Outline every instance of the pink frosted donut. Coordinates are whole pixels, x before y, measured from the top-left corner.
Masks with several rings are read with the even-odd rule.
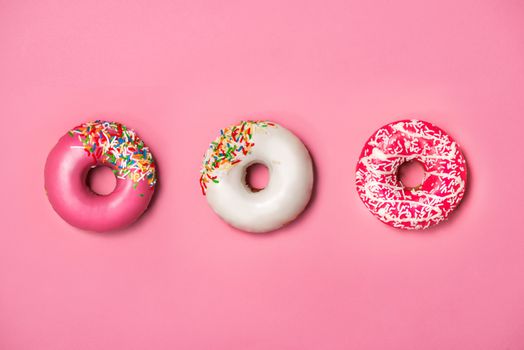
[[[61,138],[49,154],[45,167],[45,187],[50,203],[58,214],[70,224],[82,229],[100,232],[124,227],[135,221],[146,209],[153,195],[157,179],[153,155],[134,131],[119,123],[97,120],[83,124],[74,128]],[[113,192],[107,195],[99,195],[90,190],[86,183],[86,178],[90,169],[100,166],[106,166],[112,169],[118,181]]]
[[[464,195],[467,175],[466,163],[457,143],[441,129],[430,123],[414,120],[403,120],[386,125],[375,132],[365,144],[358,162],[356,173],[356,185],[359,196],[371,213],[388,225],[403,229],[424,229],[441,222],[456,208]],[[423,164],[425,171],[424,179],[421,185],[416,188],[407,188],[399,180],[397,174],[400,165],[411,160],[417,160]]]

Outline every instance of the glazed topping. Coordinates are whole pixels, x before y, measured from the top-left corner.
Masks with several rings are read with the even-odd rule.
[[[97,120],[79,125],[68,132],[71,137],[77,137],[83,146],[77,146],[84,149],[89,156],[99,163],[112,165],[113,171],[118,178],[123,179],[130,179],[136,184],[141,181],[146,181],[152,189],[155,185],[157,180],[155,164],[151,153],[149,149],[134,131],[119,123]]]
[[[219,136],[210,145],[204,156],[201,172],[200,181],[202,192],[205,196],[208,187],[208,183],[219,183],[219,173],[227,170],[239,163],[248,155],[255,144],[252,140],[253,134],[269,127],[275,127],[276,124],[266,121],[241,121],[240,123],[221,130]]]
[[[384,222],[399,228],[408,229],[419,229],[426,228],[445,219],[458,204],[464,195],[466,176],[466,164],[457,144],[443,131],[430,123],[414,120],[409,120],[392,123],[378,130],[366,143],[357,167],[356,179],[357,189],[361,198],[370,211]],[[423,162],[425,169],[425,179],[421,186],[414,189],[405,188],[398,180],[397,170],[402,163],[414,159]]]

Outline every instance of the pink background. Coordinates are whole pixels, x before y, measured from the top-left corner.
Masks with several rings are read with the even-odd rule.
[[[520,1],[417,1],[152,1],[0,1],[0,99],[2,166],[0,257],[0,350],[120,349],[524,349],[524,234],[522,227],[523,174],[522,139],[524,100],[524,3]],[[197,184],[202,153],[221,127],[245,117],[273,119],[296,132],[311,150],[317,167],[316,195],[305,215],[284,230],[265,235],[246,234],[226,226],[208,206]],[[151,147],[160,167],[160,187],[151,209],[134,227],[111,234],[91,234],[69,226],[51,209],[43,190],[43,168],[48,151],[68,128],[97,116],[120,121],[136,129]],[[364,141],[382,124],[404,117],[420,117],[444,128],[463,146],[471,174],[467,197],[450,221],[423,233],[404,233],[381,224],[361,204],[354,187],[354,169]]]

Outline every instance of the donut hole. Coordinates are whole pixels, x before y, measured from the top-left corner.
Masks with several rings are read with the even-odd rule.
[[[415,160],[411,160],[401,164],[398,170],[397,176],[399,180],[403,186],[409,189],[416,189],[420,187],[424,181],[425,175],[425,171],[423,163],[419,161]]]
[[[245,180],[248,187],[252,192],[258,192],[264,189],[268,185],[269,179],[269,169],[264,164],[256,163],[247,167],[246,172]]]
[[[97,166],[97,167],[90,169],[87,175],[86,182],[87,186],[95,193],[99,195],[107,195],[113,192],[116,187],[117,181],[115,176],[113,172],[109,167],[103,166]]]

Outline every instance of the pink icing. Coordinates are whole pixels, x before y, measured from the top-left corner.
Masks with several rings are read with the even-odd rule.
[[[403,120],[386,125],[375,132],[366,143],[363,149],[357,166],[356,177],[356,185],[359,196],[370,211],[384,223],[402,229],[424,229],[441,222],[455,209],[463,197],[465,190],[467,174],[466,163],[458,145],[450,136],[434,125],[426,122],[414,120]],[[397,172],[400,165],[414,159],[420,161],[425,167],[425,179],[419,188],[412,189],[404,187],[398,178]]]
[[[66,134],[58,142],[49,155],[45,167],[45,186],[49,200],[57,213],[70,224],[82,229],[100,232],[122,228],[137,220],[146,209],[154,193],[154,187],[150,187],[146,181],[134,182],[130,179],[117,178],[116,189],[110,195],[98,195],[91,191],[86,184],[87,173],[92,168],[98,166],[107,166],[114,168],[112,164],[95,159],[87,155],[78,138]]]

